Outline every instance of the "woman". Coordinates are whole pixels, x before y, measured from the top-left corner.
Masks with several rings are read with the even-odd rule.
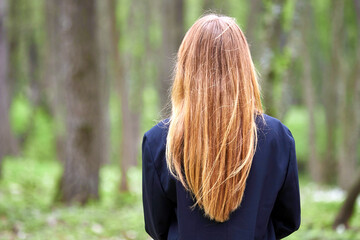
[[[241,30],[232,18],[212,14],[202,17],[188,30],[179,49],[171,95],[172,113],[170,118],[159,123],[144,135],[142,148],[143,154],[143,202],[146,230],[153,239],[213,240],[253,239],[278,239],[287,236],[298,229],[300,224],[300,202],[297,167],[294,140],[289,129],[276,119],[262,113],[259,88],[248,45]]]

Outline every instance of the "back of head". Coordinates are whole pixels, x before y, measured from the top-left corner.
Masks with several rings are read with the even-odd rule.
[[[232,18],[211,14],[203,17],[196,21],[186,34],[179,49],[171,97],[172,101],[172,112],[167,140],[167,146],[166,153],[168,166],[171,172],[193,195],[197,205],[204,210],[206,216],[220,222],[226,221],[230,215],[241,203],[257,142],[255,119],[256,115],[262,113],[260,94],[255,71],[247,42],[240,28]]]

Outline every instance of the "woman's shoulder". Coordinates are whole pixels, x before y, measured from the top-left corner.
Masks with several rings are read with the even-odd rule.
[[[144,137],[145,137],[150,141],[162,139],[165,137],[166,138],[168,130],[169,124],[169,118],[168,118],[160,121],[146,132],[145,131]]]
[[[165,118],[167,119],[163,119],[159,121],[156,121],[158,122],[145,133],[153,133],[158,131],[161,130],[168,128],[168,126],[170,123],[170,118]]]
[[[279,142],[282,144],[294,144],[294,139],[292,134],[288,127],[278,119],[274,117],[270,116],[266,114],[262,114],[257,117],[256,121],[258,132],[258,137],[261,139],[265,139],[268,141],[273,141]]]

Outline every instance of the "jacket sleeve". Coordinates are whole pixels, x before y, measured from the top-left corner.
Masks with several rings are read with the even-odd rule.
[[[154,240],[158,240],[167,239],[169,229],[172,215],[174,210],[171,202],[166,196],[160,181],[160,177],[155,167],[152,153],[146,135],[144,135],[142,146],[142,178],[143,200],[143,205],[145,225],[145,230]]]
[[[298,229],[300,225],[300,198],[298,176],[297,162],[296,158],[295,147],[295,143],[290,132],[291,140],[288,167],[284,182],[279,192],[271,215],[272,221],[275,231],[276,239],[280,239],[285,237],[289,235]]]

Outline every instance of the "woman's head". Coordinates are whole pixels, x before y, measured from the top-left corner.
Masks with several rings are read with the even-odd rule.
[[[196,202],[204,211],[207,216],[221,222],[227,220],[230,213],[238,207],[242,199],[245,187],[245,183],[250,169],[257,142],[255,119],[256,115],[262,113],[262,109],[259,88],[256,77],[256,73],[245,37],[233,18],[211,14],[200,18],[187,32],[182,42],[178,52],[171,98],[172,102],[172,110],[167,145],[167,162],[170,170],[193,195]]]
[[[248,45],[245,37],[233,18],[211,14],[201,18],[189,29],[184,38],[178,51],[172,99],[174,101],[184,98],[183,94],[192,88],[199,89],[205,89],[205,87],[219,88],[234,98],[238,86],[245,94],[251,91],[251,97],[246,95],[246,100],[259,100],[259,91],[256,78],[256,74],[251,57]],[[261,109],[261,103],[257,101],[257,108]]]

